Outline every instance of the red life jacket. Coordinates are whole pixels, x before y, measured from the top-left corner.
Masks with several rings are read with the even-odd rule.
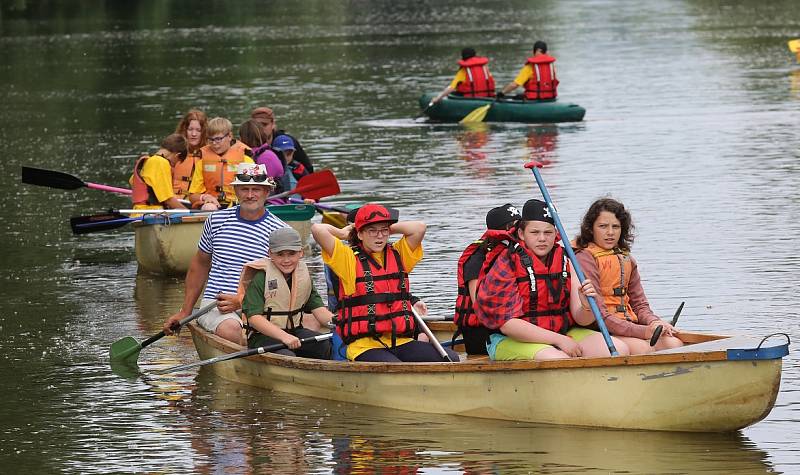
[[[466,76],[466,80],[458,84],[455,91],[465,97],[495,97],[495,84],[494,79],[488,69],[488,58],[475,56],[466,60],[459,60],[458,65],[465,69]]]
[[[530,79],[524,84],[525,92],[525,98],[530,100],[545,99],[553,99],[557,97],[557,87],[559,83],[557,78],[554,64],[555,58],[548,55],[545,54],[537,56],[529,57],[526,64],[531,64],[533,73]]]
[[[488,230],[479,239],[470,244],[462,253],[458,261],[457,278],[458,291],[455,307],[454,322],[459,328],[466,327],[481,327],[474,309],[472,300],[467,283],[464,279],[464,266],[471,256],[480,249],[489,241],[479,277],[484,277],[498,256],[507,249],[509,236],[508,231]]]
[[[384,251],[384,266],[382,267],[362,248],[355,249],[356,268],[355,293],[346,296],[341,280],[339,284],[339,295],[342,296],[336,321],[336,330],[346,345],[360,338],[370,336],[377,339],[383,334],[391,334],[393,348],[397,336],[414,336],[416,326],[411,303],[408,275],[403,268],[399,252],[389,244]]]
[[[133,172],[132,189],[131,200],[134,205],[158,205],[160,204],[153,190],[142,178],[140,174],[145,162],[151,157],[142,157],[136,161]]]
[[[571,281],[568,269],[566,255],[562,246],[556,244],[550,254],[544,258],[545,262],[531,252],[522,244],[514,241],[509,249],[512,264],[514,268],[520,294],[523,298],[523,306],[529,310],[520,318],[541,327],[564,335],[575,323],[569,310]]]

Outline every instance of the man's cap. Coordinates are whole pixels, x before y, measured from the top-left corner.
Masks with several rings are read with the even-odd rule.
[[[498,230],[505,230],[508,224],[521,219],[522,215],[518,208],[509,203],[507,203],[501,206],[493,208],[486,214],[486,223],[487,229]]]
[[[354,224],[357,231],[360,231],[364,226],[375,223],[382,222],[387,222],[391,224],[395,223],[398,221],[397,217],[393,217],[387,208],[381,205],[373,203],[369,203],[359,208],[355,215]],[[398,212],[395,216],[399,215]]]
[[[554,224],[554,220],[550,213],[546,203],[537,199],[531,199],[526,202],[523,207],[521,219],[525,221],[541,221]]]
[[[263,164],[245,163],[241,163],[237,165],[237,171],[235,180],[231,182],[231,185],[261,185],[274,187],[275,185],[273,178],[268,176],[266,168]],[[259,181],[245,178],[249,176],[261,178],[262,176],[266,179]]]
[[[269,248],[271,253],[276,253],[285,250],[299,251],[303,249],[301,238],[297,231],[290,227],[283,227],[272,232],[269,237]]]
[[[268,107],[258,107],[251,112],[251,118],[257,120],[262,123],[267,122],[274,122],[274,114],[272,109]]]
[[[286,135],[279,135],[273,140],[272,144],[272,148],[283,151],[288,150],[296,150],[295,142],[292,138]]]

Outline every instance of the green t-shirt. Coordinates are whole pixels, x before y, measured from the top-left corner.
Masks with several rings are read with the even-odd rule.
[[[260,269],[254,276],[247,289],[242,304],[242,312],[246,315],[259,315],[263,313],[265,299],[264,294],[266,272]],[[313,310],[324,306],[322,299],[312,283],[311,288],[311,293],[306,303],[302,308],[304,313],[309,313]]]

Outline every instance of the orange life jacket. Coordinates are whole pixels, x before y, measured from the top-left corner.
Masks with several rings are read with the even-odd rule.
[[[631,306],[627,290],[633,267],[629,253],[618,248],[610,250],[605,250],[591,242],[587,249],[593,256],[597,264],[600,282],[597,291],[602,297],[608,312],[613,316],[637,323],[638,319]]]
[[[487,230],[480,239],[470,244],[462,253],[458,261],[457,276],[458,292],[455,306],[454,323],[459,327],[482,327],[474,310],[473,301],[467,283],[464,278],[464,266],[471,257],[489,241],[486,247],[484,260],[479,277],[484,277],[488,270],[500,254],[507,249],[508,241],[509,236],[507,231]]]
[[[557,87],[559,83],[557,78],[554,64],[555,58],[548,55],[544,54],[527,58],[527,64],[531,65],[533,73],[530,79],[524,84],[525,92],[525,98],[530,100],[545,99],[552,99],[557,97]]]
[[[202,158],[202,153],[200,149],[198,149],[191,153],[183,160],[177,162],[173,168],[173,191],[177,198],[182,199],[186,197],[190,184],[191,179],[196,165]]]
[[[340,304],[336,324],[336,330],[346,344],[367,336],[378,338],[383,334],[391,334],[393,348],[397,336],[413,337],[416,326],[412,311],[408,275],[403,268],[399,252],[389,244],[384,251],[384,266],[382,267],[362,248],[357,248],[355,253],[356,261],[355,293],[346,296],[341,279],[339,285]]]
[[[564,334],[575,324],[570,312],[570,299],[571,279],[567,264],[566,254],[563,247],[556,244],[550,254],[544,258],[549,264],[543,261],[531,252],[522,244],[516,241],[511,244],[509,251],[520,294],[523,298],[523,307],[528,309],[525,315],[519,318],[551,331]]]
[[[210,144],[201,148],[202,158],[199,163],[202,164],[203,179],[206,193],[214,195],[221,204],[236,202],[236,195],[230,183],[234,180],[238,165],[244,161],[245,156],[251,157],[251,149],[240,141],[235,141],[222,157],[212,150]]]
[[[488,58],[475,56],[466,60],[459,60],[458,65],[465,69],[466,76],[466,80],[457,85],[456,91],[465,97],[495,97],[495,82],[488,68]]]
[[[140,157],[135,164],[133,174],[131,200],[134,205],[158,205],[160,204],[153,190],[142,178],[140,174],[145,162],[151,157]]]

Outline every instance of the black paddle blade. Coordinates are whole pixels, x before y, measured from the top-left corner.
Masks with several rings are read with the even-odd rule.
[[[131,222],[140,220],[137,218],[130,218],[121,214],[113,212],[88,216],[80,216],[70,218],[70,225],[74,234],[84,234],[119,228]]]
[[[22,166],[22,183],[68,190],[73,190],[87,186],[83,181],[76,177],[62,172],[55,171]]]

